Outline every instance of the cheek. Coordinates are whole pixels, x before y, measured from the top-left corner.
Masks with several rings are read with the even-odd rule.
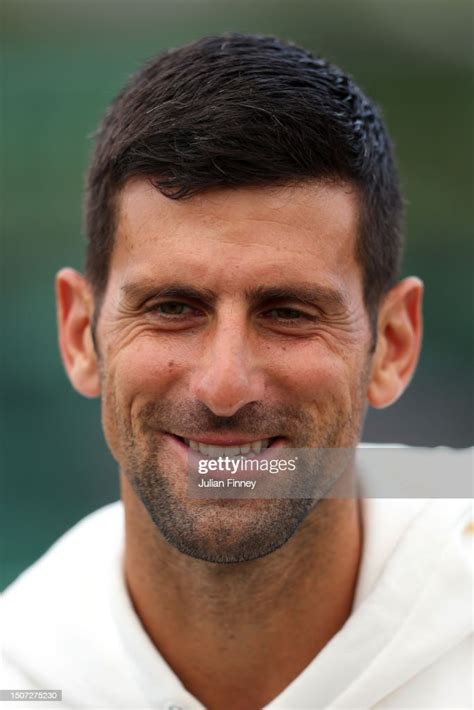
[[[114,373],[114,378],[123,399],[129,402],[138,398],[148,401],[164,395],[174,382],[186,369],[186,360],[181,349],[177,350],[172,344],[164,339],[158,343],[154,338],[144,338],[139,342],[133,343],[128,347],[118,352],[110,368]]]
[[[174,348],[145,339],[120,350],[115,354],[109,353],[110,358],[104,369],[105,374],[102,385],[102,420],[105,437],[114,457],[119,460],[123,452],[124,441],[128,440],[130,433],[137,429],[137,415],[148,402],[154,402],[167,395],[173,386],[185,371],[182,358],[178,357]]]
[[[329,400],[336,398],[342,402],[352,403],[358,388],[360,370],[355,357],[351,359],[346,354],[337,356],[332,352],[313,343],[310,347],[302,347],[297,350],[293,347],[286,347],[278,360],[279,381],[282,389],[286,390],[286,395],[298,402],[314,403],[317,407],[322,406]]]

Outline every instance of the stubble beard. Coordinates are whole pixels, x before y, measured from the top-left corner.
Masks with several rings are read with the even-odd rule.
[[[306,413],[289,406],[269,409],[258,403],[250,403],[231,418],[216,417],[201,403],[181,403],[171,402],[149,403],[138,414],[138,429],[123,417],[113,392],[106,398],[106,405],[112,413],[122,444],[120,469],[131,485],[162,537],[181,553],[203,561],[221,564],[245,562],[264,557],[285,544],[294,534],[322,498],[321,490],[328,491],[335,482],[335,474],[322,471],[313,495],[306,498],[286,498],[259,500],[192,500],[186,494],[186,472],[180,470],[170,451],[164,451],[159,431],[192,432],[219,430],[238,431],[259,438],[262,431],[288,431],[292,448],[316,447],[326,450],[338,447],[355,447],[359,438],[365,410],[363,403],[363,376],[358,389],[356,406],[349,413],[334,399],[326,408],[326,414],[316,423]]]

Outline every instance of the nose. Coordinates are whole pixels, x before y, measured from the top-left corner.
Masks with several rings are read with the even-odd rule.
[[[248,403],[262,399],[265,385],[263,373],[258,366],[250,350],[244,324],[240,326],[235,324],[216,325],[214,332],[208,334],[208,341],[192,376],[191,389],[192,394],[209,408],[215,415],[225,417],[231,416]]]

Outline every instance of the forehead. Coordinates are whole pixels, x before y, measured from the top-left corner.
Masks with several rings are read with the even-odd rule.
[[[180,278],[213,281],[209,286],[218,288],[247,287],[249,282],[271,285],[278,278],[307,280],[310,276],[329,286],[338,286],[355,278],[360,282],[360,271],[355,257],[358,217],[358,203],[356,191],[348,185],[311,183],[281,187],[253,187],[211,190],[187,199],[173,200],[164,196],[144,178],[128,180],[117,199],[117,230],[110,270],[110,281],[118,287],[133,280],[160,278]]]

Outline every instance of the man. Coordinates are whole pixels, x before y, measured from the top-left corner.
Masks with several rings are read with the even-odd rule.
[[[62,689],[65,707],[258,709],[269,708],[470,707],[468,561],[463,547],[469,510],[465,501],[359,500],[358,495],[330,495],[343,476],[331,467],[325,452],[355,452],[367,407],[387,407],[402,394],[414,372],[420,351],[422,283],[414,276],[397,282],[401,248],[401,198],[389,140],[376,108],[341,70],[275,38],[232,35],[207,38],[154,59],[135,75],[111,105],[98,132],[87,183],[86,222],[88,241],[86,276],[65,268],[57,276],[59,342],[66,371],[74,387],[85,397],[101,396],[104,433],[119,468],[123,501],[96,512],[72,530],[4,593],[6,688]],[[192,496],[188,487],[195,459],[260,462],[289,450],[319,452],[314,489],[302,496]]]

